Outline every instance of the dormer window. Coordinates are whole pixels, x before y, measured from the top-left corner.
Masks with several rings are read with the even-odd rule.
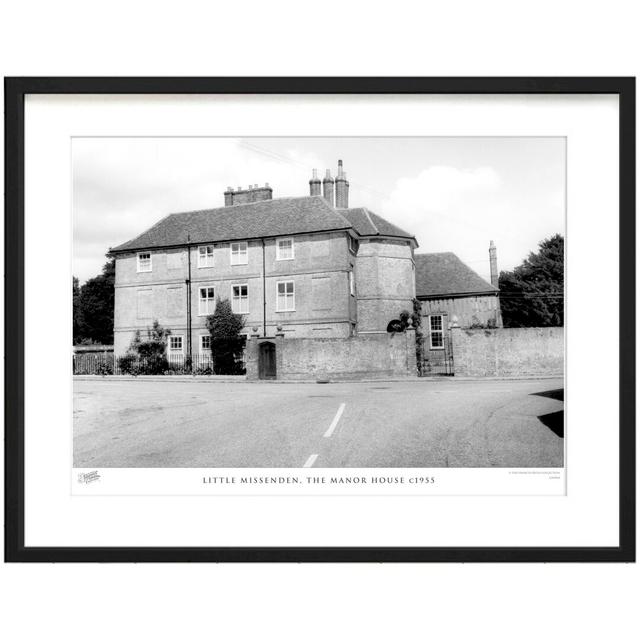
[[[248,264],[248,246],[247,242],[239,242],[235,243],[231,243],[230,248],[231,253],[230,260],[230,265],[241,265]]]
[[[198,246],[198,268],[214,267],[214,249],[213,245],[209,245],[205,246]]]
[[[137,272],[152,272],[152,260],[150,252],[142,252],[137,254]]]
[[[276,247],[276,260],[290,260],[294,259],[294,242],[293,238],[282,238],[277,240]]]

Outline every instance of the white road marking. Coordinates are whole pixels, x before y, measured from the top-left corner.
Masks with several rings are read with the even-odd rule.
[[[305,463],[304,462],[303,468],[308,468],[312,467],[318,457],[318,454],[312,454],[312,456],[311,454]]]
[[[332,434],[336,427],[340,419],[345,408],[345,403],[341,403],[337,412],[334,418],[327,431],[325,432],[324,437],[329,438]]]

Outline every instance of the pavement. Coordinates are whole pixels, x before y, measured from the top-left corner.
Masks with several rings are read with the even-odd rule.
[[[458,380],[454,378],[359,383],[351,382],[312,385],[297,383],[283,385],[240,382],[218,382],[206,385],[194,380],[74,379],[74,467],[227,467],[397,467],[563,467],[564,442],[563,381],[559,379],[521,380]]]

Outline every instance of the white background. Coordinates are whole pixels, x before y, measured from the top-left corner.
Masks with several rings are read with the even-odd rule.
[[[299,3],[242,3],[242,10],[212,8],[211,3],[128,3],[114,1],[91,12],[84,3],[24,3],[3,11],[2,58],[4,75],[333,75],[634,75],[638,73],[637,19],[628,2],[535,3],[485,2],[431,3],[347,3],[309,6]],[[211,637],[231,638],[296,637],[477,637],[510,638],[631,636],[638,625],[636,609],[639,572],[637,566],[493,565],[407,566],[79,566],[2,566],[2,623],[12,638]]]
[[[45,255],[55,245],[58,257],[47,263],[47,287],[42,287],[42,266],[29,259],[25,266],[26,290],[39,293],[25,298],[25,333],[29,336],[40,332],[41,308],[57,308],[48,321],[48,330],[59,338],[48,345],[49,378],[43,378],[41,343],[29,339],[25,347],[25,544],[29,546],[615,546],[618,542],[618,445],[616,428],[603,437],[603,425],[617,425],[617,289],[614,276],[593,257],[593,247],[604,246],[610,263],[617,264],[618,112],[616,96],[215,96],[27,96],[25,113],[25,236],[30,255]],[[71,378],[66,367],[71,340],[70,239],[71,135],[237,135],[244,130],[250,135],[359,135],[550,135],[567,137],[567,360],[567,466],[569,482],[567,496],[540,495],[562,491],[564,481],[533,475],[526,490],[520,476],[507,476],[492,487],[486,469],[452,473],[454,483],[438,472],[438,484],[450,497],[382,495],[373,485],[366,487],[373,495],[356,495],[346,486],[340,499],[298,495],[284,500],[275,486],[271,497],[179,497],[171,494],[193,494],[193,487],[180,481],[188,475],[172,470],[104,470],[104,492],[121,494],[123,477],[130,478],[129,497],[94,496],[83,500],[69,494],[70,472]],[[593,376],[593,351],[584,348],[594,337],[591,323],[575,321],[593,315],[592,291],[608,291],[608,349],[598,349],[597,365],[607,378]],[[147,497],[149,483],[157,482],[159,496]],[[86,493],[101,492],[101,483],[88,486]],[[529,498],[514,497],[516,483]],[[168,478],[176,487],[163,492]],[[606,226],[601,223],[602,212],[609,212]],[[572,398],[589,398],[592,402],[575,402]],[[597,459],[599,474],[592,472]]]

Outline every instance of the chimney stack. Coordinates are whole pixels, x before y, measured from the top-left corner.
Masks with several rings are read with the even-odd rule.
[[[273,191],[269,184],[266,182],[264,187],[259,187],[258,184],[251,185],[246,189],[243,190],[241,186],[236,190],[230,187],[224,192],[225,206],[231,206],[239,204],[246,204],[266,200],[271,200]]]
[[[323,195],[330,205],[334,207],[334,180],[331,176],[330,170],[327,168],[325,176],[322,182],[323,186]]]
[[[317,174],[317,170],[314,167],[311,180],[309,181],[310,189],[310,196],[317,196],[321,195],[321,182]]]
[[[347,180],[346,173],[343,172],[343,167],[342,160],[338,160],[338,174],[335,180],[336,202],[335,204],[336,208],[348,208],[349,183]]]
[[[499,277],[497,263],[497,253],[495,245],[491,239],[489,248],[490,266],[490,274],[491,284],[497,288],[498,288],[499,284]]]

